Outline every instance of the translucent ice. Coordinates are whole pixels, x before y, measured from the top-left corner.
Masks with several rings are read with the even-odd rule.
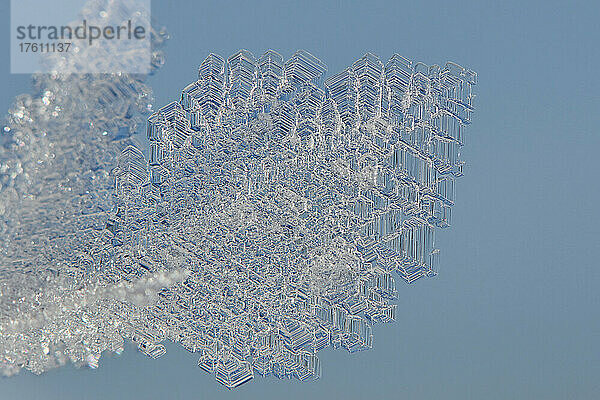
[[[325,64],[306,51],[297,51],[288,61],[271,49],[258,58],[243,49],[227,59],[211,53],[199,66],[197,79],[184,88],[180,98],[151,114],[147,119],[148,159],[131,138],[152,96],[142,77],[124,75],[37,77],[38,94],[16,99],[0,150],[0,368],[6,376],[25,368],[38,374],[69,361],[95,368],[103,351],[121,352],[127,339],[153,359],[165,354],[164,340],[176,342],[199,357],[198,366],[230,389],[251,380],[255,374],[303,380],[320,377],[318,351],[330,345],[354,352],[373,347],[372,324],[395,321],[397,289],[394,276],[408,282],[436,274],[438,252],[434,246],[434,230],[449,226],[456,178],[463,174],[459,154],[473,109],[475,73],[452,63],[429,66],[395,55],[385,63],[370,52],[339,73],[327,77]]]

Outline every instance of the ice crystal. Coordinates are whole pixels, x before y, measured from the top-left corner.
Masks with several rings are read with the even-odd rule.
[[[463,129],[470,121],[476,74],[451,62],[441,67],[412,62],[396,54],[385,65],[370,52],[343,71],[324,80],[325,64],[306,51],[297,51],[286,63],[277,52],[268,51],[257,59],[243,49],[226,60],[212,53],[200,64],[198,79],[183,89],[180,100],[168,104],[149,117],[147,128],[151,156],[146,164],[140,151],[131,147],[123,150],[116,180],[116,213],[114,219],[119,243],[128,244],[158,265],[166,251],[183,258],[190,274],[183,283],[161,291],[159,302],[150,312],[156,319],[149,323],[153,344],[165,338],[182,343],[188,350],[202,353],[198,365],[230,389],[258,374],[303,379],[318,377],[321,370],[317,352],[325,346],[343,347],[352,352],[372,347],[372,323],[394,321],[396,312],[394,272],[409,283],[421,277],[436,274],[437,252],[433,244],[434,227],[448,227],[454,198],[454,179],[463,173],[458,152],[463,143]],[[169,331],[169,320],[179,328]]]
[[[475,73],[453,63],[429,66],[395,55],[385,63],[370,52],[339,73],[326,77],[326,65],[307,51],[297,51],[288,61],[271,49],[257,59],[244,49],[226,59],[212,53],[199,66],[197,79],[182,90],[180,99],[165,106],[148,117],[149,160],[130,137],[149,101],[150,91],[139,76],[120,75],[38,76],[39,94],[16,99],[0,152],[0,370],[8,376],[25,367],[37,374],[70,361],[96,369],[102,351],[122,351],[125,340],[131,340],[152,359],[165,354],[164,340],[176,342],[199,356],[198,366],[230,389],[259,375],[305,380],[320,377],[321,366],[317,351],[329,346],[355,352],[373,347],[372,325],[395,320],[396,276],[409,283],[436,274],[438,252],[434,246],[434,229],[449,227],[455,179],[463,174],[459,153],[473,108]]]

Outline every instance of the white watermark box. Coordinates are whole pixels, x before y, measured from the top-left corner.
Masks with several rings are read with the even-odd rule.
[[[11,0],[11,73],[135,73],[146,74],[150,72],[152,51],[151,47],[150,0],[62,0],[58,2],[50,2],[46,0]]]

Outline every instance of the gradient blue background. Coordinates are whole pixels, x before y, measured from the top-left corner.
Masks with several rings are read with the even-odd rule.
[[[323,379],[312,383],[259,378],[230,393],[196,367],[196,358],[177,346],[168,346],[168,355],[154,362],[132,349],[120,357],[102,357],[99,370],[75,370],[72,366],[36,377],[28,373],[0,381],[0,399],[303,399],[307,398],[356,399],[600,399],[599,238],[599,81],[598,20],[600,9],[596,2],[533,1],[471,2],[453,1],[270,2],[154,1],[153,15],[173,36],[167,47],[167,64],[151,80],[159,105],[178,98],[180,89],[196,78],[197,66],[210,51],[226,56],[243,47],[258,55],[270,47],[288,57],[298,48],[309,50],[326,62],[331,72],[338,71],[370,50],[385,60],[395,52],[431,64],[451,60],[479,72],[477,109],[464,153],[468,164],[465,177],[458,182],[454,226],[438,235],[437,243],[443,254],[440,276],[411,285],[399,284],[400,300],[397,324],[375,326],[374,350],[353,355],[340,351],[322,352]],[[9,74],[8,45],[8,1],[4,0],[0,12],[3,19],[0,110],[6,110],[15,95],[28,91],[29,77]]]

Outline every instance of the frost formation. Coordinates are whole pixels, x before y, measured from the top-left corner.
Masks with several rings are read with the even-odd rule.
[[[305,380],[321,376],[318,351],[329,346],[355,352],[372,347],[372,324],[395,321],[396,276],[409,283],[436,274],[438,252],[434,247],[434,229],[449,227],[455,179],[463,174],[459,153],[472,112],[476,74],[453,63],[429,66],[395,55],[384,63],[370,52],[339,73],[325,79],[326,65],[306,51],[298,51],[287,61],[271,49],[258,58],[243,49],[226,60],[212,53],[199,66],[198,79],[183,89],[180,99],[151,114],[147,121],[149,160],[131,137],[152,96],[142,77],[121,74],[88,76],[39,76],[37,95],[17,98],[0,146],[0,371],[7,376],[25,368],[37,374],[70,361],[95,368],[103,351],[122,352],[126,340],[134,341],[142,352],[155,359],[165,354],[164,340],[176,342],[199,356],[198,366],[232,389],[259,375]]]

